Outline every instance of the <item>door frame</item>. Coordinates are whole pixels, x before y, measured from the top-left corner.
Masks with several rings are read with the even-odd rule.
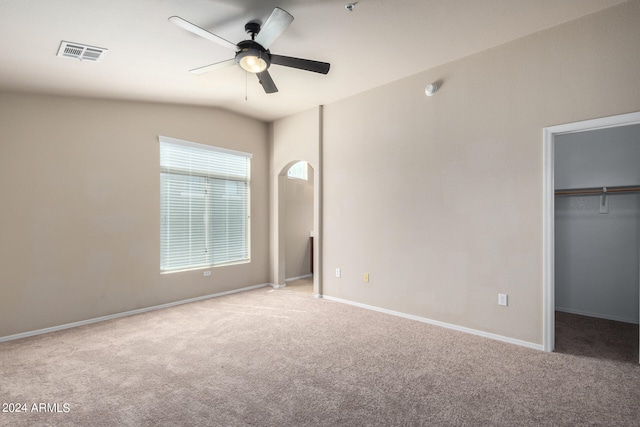
[[[543,351],[552,352],[555,347],[555,233],[555,196],[554,173],[554,151],[556,135],[581,132],[614,127],[640,124],[640,112],[630,113],[546,127],[543,130]]]

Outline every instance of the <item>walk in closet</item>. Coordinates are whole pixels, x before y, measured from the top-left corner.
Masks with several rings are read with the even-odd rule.
[[[584,316],[589,318],[570,317],[571,322],[563,324],[565,328],[595,328],[592,319],[606,319],[604,338],[609,340],[615,333],[615,326],[619,324],[620,328],[637,328],[639,322],[640,256],[640,124],[559,135],[555,137],[554,157],[555,197],[555,299],[556,319],[569,315]],[[628,348],[634,349],[637,355],[638,337],[630,335]],[[561,346],[562,336],[556,336],[556,346]],[[583,335],[580,340],[589,342]]]

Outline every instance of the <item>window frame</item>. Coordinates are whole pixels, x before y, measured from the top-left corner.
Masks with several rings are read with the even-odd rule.
[[[242,264],[251,262],[251,162],[254,154],[160,135],[158,136],[160,157],[159,165],[160,199],[160,273],[164,274]],[[172,201],[167,197],[172,197],[165,186],[172,175],[175,181],[183,180],[187,182],[192,178],[204,178],[204,214],[201,218],[202,222],[197,224],[200,228],[195,232],[187,231],[187,237],[175,237],[173,241],[182,239],[188,241],[188,247],[182,255],[191,261],[191,254],[200,248],[191,244],[192,236],[204,235],[206,251],[201,257],[206,258],[203,263],[196,262],[179,265],[166,261],[178,253],[168,254],[165,245],[170,244],[171,239],[169,227],[166,223],[171,213],[164,204]],[[231,181],[237,186],[238,182],[243,183],[244,199],[240,209],[243,213],[240,228],[244,234],[243,243],[236,248],[242,251],[243,256],[218,262],[214,262],[217,251],[212,251],[216,244],[214,236],[212,216],[217,212],[227,216],[235,207],[225,206],[221,209],[216,209],[215,198],[219,198],[227,190],[219,191],[221,181],[225,183],[223,187],[228,188]],[[187,151],[191,148],[201,152],[202,156],[192,153],[193,158],[207,162],[207,167],[212,168],[211,164],[216,164],[215,156],[236,156],[236,162],[246,159],[246,168],[244,174],[225,175],[224,165],[217,163],[218,170],[205,172],[194,167],[193,170],[184,165],[198,162],[181,163],[178,159],[179,166],[165,164],[172,161],[163,157],[163,148],[175,149]],[[193,200],[191,195],[182,207],[188,210],[189,231],[192,219],[191,209]],[[228,227],[223,234],[229,238]],[[206,152],[213,154],[207,159]]]

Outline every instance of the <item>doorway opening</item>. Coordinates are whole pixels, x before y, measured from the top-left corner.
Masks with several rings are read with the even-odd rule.
[[[283,182],[280,197],[280,214],[282,218],[279,240],[282,247],[281,252],[284,256],[283,266],[286,288],[289,290],[304,293],[310,295],[314,295],[314,275],[315,265],[314,258],[315,236],[315,194],[316,190],[315,179],[315,171],[312,165],[303,160],[288,163],[279,178]]]
[[[638,323],[640,275],[638,208],[640,193],[631,189],[640,175],[635,154],[629,160],[619,155],[616,163],[613,146],[605,147],[598,139],[615,131],[619,134],[640,127],[640,113],[622,115],[544,128],[544,210],[543,347],[545,351],[561,350],[565,344],[556,346],[556,332],[561,331],[563,339],[574,339],[578,342],[588,339],[616,339],[612,331],[624,330],[618,322],[626,322],[628,327],[622,336],[632,337],[630,345],[635,354],[640,346],[640,337],[636,327]],[[572,327],[583,328],[582,334],[589,329],[590,336],[565,333]],[[631,196],[616,196],[618,190],[627,191]],[[634,153],[638,150],[637,141],[631,141]],[[617,258],[612,248],[620,253]]]

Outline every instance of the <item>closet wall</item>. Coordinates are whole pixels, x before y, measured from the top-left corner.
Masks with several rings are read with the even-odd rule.
[[[555,293],[557,310],[627,322],[638,323],[639,308],[640,260],[639,240],[640,232],[640,193],[610,195],[606,197],[606,213],[601,213],[602,198],[598,195],[580,196],[556,196],[555,231]],[[555,189],[567,189],[640,185],[640,124],[557,136],[555,140]]]

